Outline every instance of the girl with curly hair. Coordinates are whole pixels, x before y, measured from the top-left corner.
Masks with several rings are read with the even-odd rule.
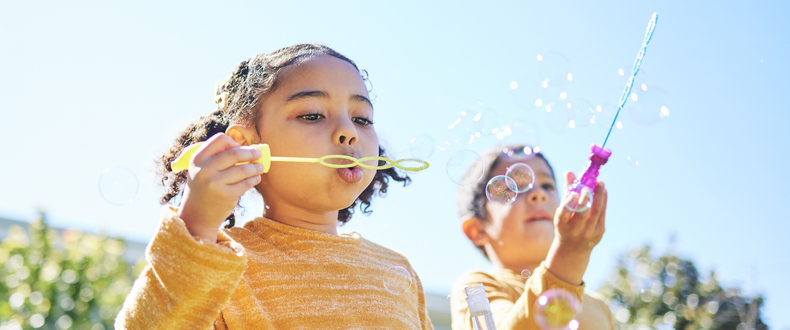
[[[166,154],[159,159],[162,184],[166,187],[160,226],[145,253],[149,264],[141,273],[116,320],[116,329],[278,329],[301,328],[343,329],[352,328],[431,329],[421,283],[404,255],[367,241],[358,234],[338,234],[337,227],[349,221],[356,205],[367,214],[373,195],[385,195],[390,179],[406,184],[411,180],[393,169],[380,170],[356,167],[336,169],[308,163],[276,163],[264,173],[263,164],[253,162],[262,156],[255,144],[268,144],[273,156],[316,158],[336,154],[358,158],[385,155],[373,125],[373,107],[365,84],[366,74],[349,59],[324,45],[300,44],[243,61],[217,90],[218,110],[186,128]],[[233,212],[242,194],[254,187],[262,196],[266,207],[263,215],[237,228]],[[193,155],[188,171],[174,173],[170,164],[186,146],[199,142],[205,142]],[[397,276],[397,291],[385,284],[390,277]],[[180,199],[179,206],[167,205]]]

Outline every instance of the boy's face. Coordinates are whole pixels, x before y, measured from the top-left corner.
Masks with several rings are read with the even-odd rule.
[[[496,257],[505,267],[514,268],[525,266],[534,265],[544,260],[554,238],[555,232],[553,221],[555,212],[560,202],[555,180],[547,163],[541,157],[532,157],[528,159],[518,158],[503,159],[492,171],[491,177],[505,174],[508,167],[516,163],[525,163],[533,169],[536,178],[532,189],[518,195],[515,201],[510,204],[504,204],[486,201],[486,209],[488,220],[484,222],[485,230],[489,238],[485,248],[489,256],[496,253]]]
[[[319,158],[326,155],[347,155],[356,158],[378,156],[379,145],[377,135],[373,125],[373,110],[366,87],[358,71],[349,63],[331,56],[320,55],[283,69],[277,88],[262,100],[257,125],[261,143],[269,144],[272,156]],[[258,187],[268,205],[297,209],[302,213],[309,214],[335,211],[348,207],[373,180],[375,170],[357,167],[336,169],[313,163],[272,162],[270,171],[262,176],[262,180]]]

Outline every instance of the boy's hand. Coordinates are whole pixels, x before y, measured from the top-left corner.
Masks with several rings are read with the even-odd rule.
[[[605,230],[605,218],[608,194],[603,182],[599,181],[596,184],[592,204],[590,208],[582,212],[573,212],[565,207],[576,200],[576,205],[584,205],[589,202],[587,194],[583,193],[581,199],[577,192],[564,197],[556,212],[554,220],[555,228],[555,237],[546,260],[546,266],[557,276],[564,280],[573,284],[581,284],[583,275],[589,261],[589,257],[593,247],[599,243]],[[576,178],[572,172],[566,172],[566,185],[570,185]]]
[[[218,228],[232,212],[238,201],[245,192],[259,183],[264,169],[263,164],[255,163],[235,165],[240,162],[249,162],[258,160],[261,154],[259,149],[239,146],[235,141],[223,133],[219,133],[207,140],[201,148],[197,150],[190,162],[187,181],[178,215],[185,222],[188,229],[193,236],[200,236],[216,242]]]

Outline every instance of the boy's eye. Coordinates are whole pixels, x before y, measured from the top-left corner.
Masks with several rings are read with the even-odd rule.
[[[366,126],[373,125],[373,122],[369,119],[362,117],[355,117],[351,119],[357,124],[362,126]]]
[[[316,113],[312,113],[312,114],[301,115],[297,117],[306,121],[310,121],[310,122],[319,120],[323,118],[324,118],[324,116],[320,114]]]

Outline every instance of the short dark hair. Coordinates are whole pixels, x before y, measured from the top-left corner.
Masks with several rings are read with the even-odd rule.
[[[487,200],[485,190],[487,184],[491,177],[491,172],[501,161],[515,156],[538,157],[545,161],[551,172],[552,179],[556,182],[556,178],[552,166],[542,153],[536,151],[530,146],[522,144],[509,144],[505,145],[497,145],[488,149],[481,154],[482,163],[476,162],[466,171],[463,178],[465,182],[473,181],[474,177],[480,175],[482,165],[482,179],[474,184],[468,185],[461,185],[457,193],[457,208],[460,221],[473,217],[479,218],[483,222],[487,221],[488,217],[485,208]],[[477,246],[484,256],[488,257],[483,247]]]

